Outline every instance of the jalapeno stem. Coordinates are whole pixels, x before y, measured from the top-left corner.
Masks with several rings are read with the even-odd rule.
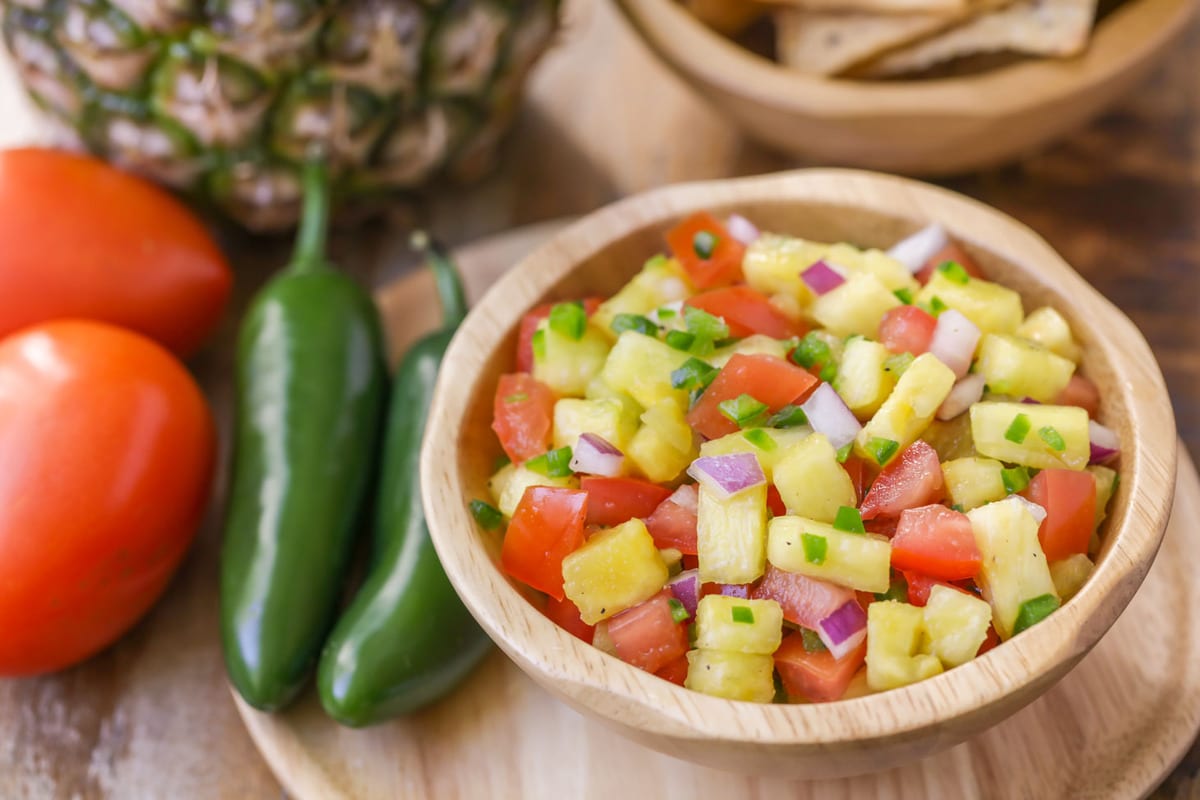
[[[460,277],[453,261],[444,247],[424,231],[415,231],[410,238],[411,246],[424,253],[433,272],[442,308],[444,328],[456,328],[467,315],[467,306]]]
[[[326,257],[327,232],[330,208],[329,184],[325,162],[320,159],[310,159],[305,163],[302,174],[303,204],[300,226],[297,235],[294,254],[288,269],[296,273],[313,271],[330,267]]]

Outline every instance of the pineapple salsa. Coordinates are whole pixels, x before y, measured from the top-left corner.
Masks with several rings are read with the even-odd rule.
[[[821,702],[904,686],[964,663],[1042,620],[1078,590],[1092,569],[1100,526],[1116,485],[1117,435],[1095,421],[1099,391],[1076,370],[1082,352],[1063,316],[1050,307],[1025,313],[1019,294],[986,278],[965,252],[934,224],[883,252],[762,232],[740,215],[721,220],[700,212],[667,233],[670,255],[654,256],[616,295],[536,307],[520,323],[515,371],[499,378],[492,425],[507,456],[490,481],[491,501],[473,500],[470,508],[481,527],[502,533],[501,567],[533,590],[546,615],[570,633],[643,670],[702,693],[755,702]]]

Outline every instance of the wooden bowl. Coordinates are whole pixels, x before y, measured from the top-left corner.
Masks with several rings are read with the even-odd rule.
[[[503,277],[473,310],[448,351],[435,396],[422,457],[423,499],[433,540],[449,578],[476,619],[520,668],[561,699],[656,750],[707,765],[752,774],[815,778],[847,775],[887,768],[949,746],[1015,712],[1056,682],[1093,646],[1125,608],[1152,563],[1168,518],[1175,483],[1176,447],[1173,415],[1162,376],[1144,339],[1130,321],[1086,283],[1037,234],[1003,214],[957,194],[909,180],[847,170],[811,170],[762,177],[675,186],[636,196],[591,214],[552,239]],[[487,496],[486,483],[500,449],[489,424],[497,376],[513,369],[516,332],[521,316],[536,303],[615,292],[649,256],[663,250],[663,233],[680,218],[699,209],[743,213],[766,229],[822,240],[885,247],[931,221],[940,221],[993,278],[1021,292],[1028,308],[1048,303],[1065,313],[1085,350],[1083,369],[1103,390],[1101,418],[1121,436],[1120,481],[1095,571],[1079,593],[1048,619],[976,660],[925,681],[901,689],[825,705],[761,705],[729,701],[686,690],[626,664],[578,640],[545,618],[498,569],[499,537],[480,531],[466,509],[469,499]]]
[[[876,82],[813,76],[794,71],[753,53],[706,27],[675,0],[618,0],[628,19],[664,61],[751,137],[783,153],[818,163],[861,167],[920,175],[945,175],[987,167],[1022,156],[1092,119],[1145,76],[1185,27],[1197,8],[1196,0],[1129,0],[1099,22],[1086,51],[1074,60],[1032,59],[966,77]]]

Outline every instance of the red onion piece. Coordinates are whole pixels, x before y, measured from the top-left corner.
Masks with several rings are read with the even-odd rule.
[[[1029,500],[1023,496],[1013,494],[1010,497],[1024,504],[1029,510],[1036,520],[1039,527],[1047,516],[1047,512],[1044,507]]]
[[[911,273],[916,274],[925,264],[948,244],[948,239],[945,231],[938,223],[933,223],[897,243],[887,251],[889,256],[901,262]]]
[[[946,309],[938,317],[936,327],[928,350],[956,373],[956,378],[961,378],[967,374],[974,356],[975,350],[981,335],[980,329],[963,314],[953,309]]]
[[[750,584],[715,584],[717,588],[717,593],[721,595],[743,599],[749,599]]]
[[[1041,402],[1033,398],[1027,396],[1022,398],[1019,402],[1023,404],[1041,404]]]
[[[817,624],[816,631],[822,642],[834,657],[839,660],[855,649],[865,639],[867,631],[867,615],[856,600],[850,600]]]
[[[695,484],[683,484],[664,502],[672,502],[676,505],[684,509],[695,513],[698,509],[698,491]]]
[[[694,478],[701,484],[713,491],[722,499],[748,489],[765,483],[765,476],[756,456],[752,453],[737,453],[727,455],[703,457],[696,459],[688,469],[688,474]]]
[[[599,435],[589,433],[582,433],[573,449],[570,464],[571,471],[614,478],[620,474],[624,460],[624,453]]]
[[[938,410],[936,414],[937,419],[944,421],[953,419],[966,411],[975,403],[981,399],[986,381],[982,374],[968,374],[955,384]]]
[[[700,581],[697,569],[691,569],[680,573],[667,582],[667,587],[688,613],[690,617],[694,617],[700,596]]]
[[[827,383],[821,383],[801,406],[813,430],[825,435],[836,451],[853,442],[862,426],[834,389]]]
[[[733,238],[746,245],[751,244],[760,237],[760,231],[756,226],[743,216],[736,214],[731,214],[726,221],[726,227],[728,232]]]
[[[802,272],[800,276],[804,283],[817,295],[823,295],[844,283],[845,279],[839,271],[823,260],[818,260]]]
[[[1120,453],[1120,441],[1118,435],[1111,429],[1093,420],[1089,420],[1090,455],[1089,464],[1105,463]]]

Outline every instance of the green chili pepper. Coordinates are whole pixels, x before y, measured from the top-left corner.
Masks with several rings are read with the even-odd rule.
[[[420,497],[418,454],[441,359],[467,309],[455,267],[439,248],[430,246],[430,261],[436,277],[443,310],[443,328],[419,341],[405,356],[394,377],[375,515],[373,559],[366,580],[331,635],[322,654],[317,681],[320,698],[327,712],[341,723],[354,726],[367,725],[426,706],[457,686],[490,648],[490,641],[460,602],[440,565],[426,527]],[[429,243],[423,238],[416,240],[423,246]]]
[[[309,675],[335,614],[373,466],[373,453],[386,394],[386,368],[378,313],[369,294],[352,279],[334,270],[324,257],[329,198],[325,169],[315,162],[305,167],[305,206],[295,254],[289,267],[258,293],[246,315],[239,334],[236,373],[236,417],[232,479],[221,560],[221,627],[227,669],[232,683],[247,702],[262,710],[280,709],[294,697]]]

